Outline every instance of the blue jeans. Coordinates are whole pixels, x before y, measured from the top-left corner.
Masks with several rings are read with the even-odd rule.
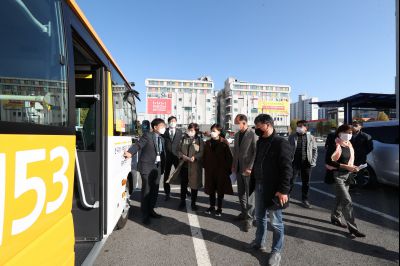
[[[280,252],[283,246],[284,236],[284,227],[282,217],[282,210],[268,210],[265,203],[264,190],[262,183],[257,182],[255,189],[255,211],[257,226],[255,242],[261,246],[265,248],[265,244],[267,235],[267,213],[269,216],[271,225],[273,229],[272,252]]]

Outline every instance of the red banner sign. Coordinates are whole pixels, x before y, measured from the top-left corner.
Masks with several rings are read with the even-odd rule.
[[[147,114],[171,114],[172,107],[172,102],[170,98],[165,99],[153,98],[148,98],[147,101]]]

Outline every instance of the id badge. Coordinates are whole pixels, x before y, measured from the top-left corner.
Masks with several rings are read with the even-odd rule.
[[[160,155],[157,155],[156,158],[156,163],[161,162],[161,158]]]

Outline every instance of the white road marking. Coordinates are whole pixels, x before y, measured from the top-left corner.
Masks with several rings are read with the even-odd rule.
[[[201,230],[199,222],[198,217],[195,213],[188,209],[187,214],[188,212],[188,218],[192,236],[194,247],[195,252],[198,266],[211,266],[210,258],[208,253],[204,239]]]
[[[365,206],[354,202],[352,204],[357,207],[364,210],[369,212],[380,216],[392,221],[399,223],[399,218],[395,217],[389,215],[378,211]],[[336,198],[336,195],[331,194],[324,191],[310,186],[310,189],[325,195],[332,198]],[[301,185],[302,184],[298,182],[294,183],[297,185]]]

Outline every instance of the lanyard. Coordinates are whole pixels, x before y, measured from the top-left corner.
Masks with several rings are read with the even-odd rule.
[[[158,145],[162,145],[162,143],[159,135],[158,138],[156,135],[155,140],[155,142],[153,138],[153,142],[157,155],[159,156],[161,153],[160,148],[159,150],[160,146]]]

